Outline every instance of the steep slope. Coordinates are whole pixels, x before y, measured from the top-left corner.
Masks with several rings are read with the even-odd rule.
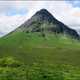
[[[76,40],[69,38],[71,37],[66,37],[61,34],[56,34],[59,36],[57,36],[53,33],[52,28],[54,29],[54,25],[58,25],[56,27],[57,32],[58,30],[57,28],[63,29],[62,30],[58,32],[61,33],[65,33],[62,31],[64,31],[71,36],[69,33],[70,33],[70,30],[72,30],[74,34],[76,34],[77,36],[77,33],[71,29],[67,27],[62,23],[58,21],[53,17],[51,15],[51,19],[50,17],[50,13],[43,9],[44,10],[42,10],[38,12],[33,16],[32,17],[28,22],[26,22],[18,28],[13,32],[8,35],[1,38],[0,41],[0,57],[9,56],[15,57],[26,64],[38,63],[53,64],[69,64],[76,65],[80,66],[80,57],[79,59],[80,55],[80,43]],[[39,26],[38,21],[40,20],[38,20],[39,15],[43,17],[42,18],[40,17],[41,22]],[[45,38],[41,36],[42,35],[40,34],[44,32],[47,36]],[[33,24],[37,26],[39,30],[33,29],[37,27],[36,26],[33,26]],[[36,23],[34,24],[34,21],[33,17],[35,18]],[[44,28],[42,31],[43,26],[45,26]],[[35,17],[36,15],[37,17],[36,19]],[[25,32],[30,31],[27,33]],[[59,25],[64,25],[62,26]],[[65,29],[62,28],[64,27]],[[45,15],[45,19],[44,17]],[[72,35],[74,36],[76,35],[74,35]],[[31,25],[32,23],[32,26]],[[53,27],[50,27],[51,26]]]
[[[15,30],[19,31],[30,32],[44,32],[46,35],[46,32],[50,32],[59,33],[66,34],[72,37],[72,38],[79,39],[80,37],[76,31],[70,28],[61,22],[59,21],[54,17],[53,17],[51,13],[50,13],[45,9],[41,9],[41,10],[35,13],[36,14],[32,16],[31,19],[30,19],[23,24],[18,28]]]
[[[1,38],[0,39],[0,80],[80,80],[80,42],[77,40],[71,38],[67,36],[67,37],[61,35],[64,34],[72,36],[74,38],[78,39],[79,37],[76,31],[69,28],[62,23],[58,21],[47,11],[43,9],[35,14],[32,18],[23,24],[18,28],[9,34]],[[42,37],[41,34],[42,33],[43,33],[47,35],[46,37]],[[52,34],[54,33],[52,32],[57,33],[62,33],[62,34]]]

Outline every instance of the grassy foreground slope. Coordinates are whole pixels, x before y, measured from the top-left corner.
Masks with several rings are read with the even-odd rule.
[[[50,63],[54,64],[55,63],[62,64],[66,63],[64,64],[70,64],[80,66],[80,42],[79,42],[75,40],[69,39],[71,38],[64,37],[61,35],[46,34],[46,37],[45,38],[40,35],[42,34],[38,33],[30,33],[20,32],[17,32],[13,33],[0,39],[0,57],[5,56],[13,56],[27,64],[32,64],[33,62],[37,62],[41,63],[39,62],[43,63],[42,62],[47,64]]]
[[[60,34],[58,35],[53,35],[53,33],[47,33],[45,37],[43,37],[42,38],[41,33],[34,32],[36,33],[15,32],[0,39],[0,80],[80,80],[80,47],[80,42],[76,40],[74,40],[68,37],[66,37]]]

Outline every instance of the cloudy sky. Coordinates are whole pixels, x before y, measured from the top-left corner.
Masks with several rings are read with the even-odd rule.
[[[34,0],[30,1],[32,0],[28,1],[29,0],[25,1],[21,1],[17,0],[19,1],[0,1],[0,36],[1,36],[13,30],[23,23],[25,21],[28,19],[39,10],[43,8],[45,8],[53,14],[53,16],[54,16],[60,21],[64,23],[70,27],[76,29],[78,31],[80,31],[80,1],[78,0],[67,0],[55,1],[57,0],[53,1],[45,1],[47,0],[41,1]]]

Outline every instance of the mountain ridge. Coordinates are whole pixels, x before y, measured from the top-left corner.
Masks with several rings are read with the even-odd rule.
[[[79,40],[80,38],[80,37],[76,30],[70,28],[66,25],[55,18],[49,11],[45,9],[40,9],[42,10],[37,11],[30,19],[26,21],[15,30],[17,31],[21,31],[28,32],[26,31],[33,32],[39,32],[43,31],[41,32],[45,31],[49,32],[60,33],[65,34],[71,36],[71,37]],[[45,23],[45,27],[44,25]]]

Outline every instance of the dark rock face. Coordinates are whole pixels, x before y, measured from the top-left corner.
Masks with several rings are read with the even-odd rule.
[[[48,21],[49,23],[54,21],[54,23],[56,19],[53,17],[51,13],[49,13],[46,9],[42,9],[36,13],[32,18],[35,18],[35,16],[37,20],[42,21]]]
[[[18,28],[16,30],[26,31],[37,32],[45,31],[50,32],[60,33],[68,35],[72,37],[72,38],[79,39],[80,37],[76,31],[70,28],[61,22],[57,20],[54,16],[45,9],[41,9],[41,10],[35,13],[36,14],[32,16],[31,19],[30,19],[23,24]]]

